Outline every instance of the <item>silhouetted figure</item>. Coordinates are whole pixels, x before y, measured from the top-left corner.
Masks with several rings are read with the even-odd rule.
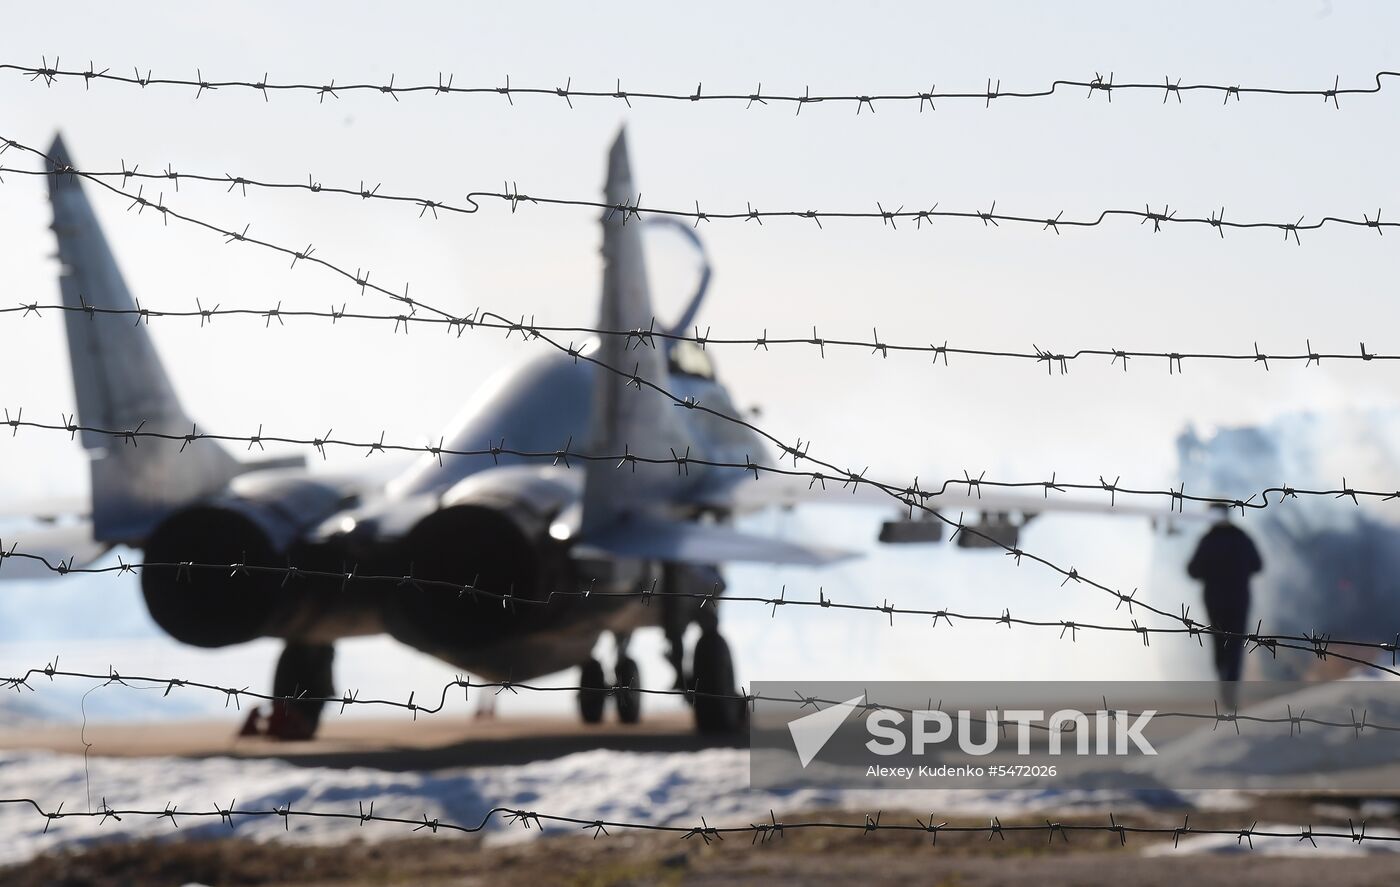
[[[1257,549],[1247,534],[1227,519],[1225,509],[1220,508],[1220,518],[1201,539],[1187,568],[1188,575],[1203,582],[1205,605],[1211,626],[1224,632],[1243,633],[1246,628],[1250,599],[1250,577],[1261,570],[1263,565]],[[1215,665],[1227,704],[1233,705],[1236,697],[1235,682],[1239,681],[1244,643],[1243,639],[1213,634]]]

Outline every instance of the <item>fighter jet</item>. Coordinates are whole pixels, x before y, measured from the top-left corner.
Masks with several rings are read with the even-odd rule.
[[[689,452],[687,471],[668,465],[575,460],[568,465],[502,454],[498,458],[430,453],[387,481],[308,471],[299,459],[242,460],[214,441],[180,441],[193,428],[144,325],[125,317],[79,310],[64,314],[79,425],[99,430],[141,429],[175,435],[177,440],[141,439],[136,447],[94,430],[80,434],[92,466],[89,518],[6,538],[26,551],[81,565],[120,545],[142,550],[141,588],[152,619],[178,642],[215,648],[270,636],[285,641],[272,684],[274,696],[307,698],[275,705],[266,730],[283,739],[314,735],[325,699],[334,696],[332,665],[336,640],[382,633],[491,681],[520,681],[579,667],[579,713],[588,723],[600,721],[609,698],[624,723],[640,718],[640,675],[627,647],[636,629],[658,625],[668,638],[677,687],[689,689],[699,731],[730,732],[744,723],[733,660],[710,601],[723,590],[722,565],[745,561],[818,567],[850,553],[737,531],[730,520],[744,510],[806,499],[808,486],[697,462],[770,464],[764,442],[745,426],[628,386],[626,377],[558,353],[543,354],[499,373],[475,391],[458,422],[444,433],[442,450],[486,450],[503,439],[520,452],[553,452],[572,439],[575,453],[654,455]],[[78,178],[61,138],[50,148],[48,181],[59,250],[61,296],[67,307],[130,310],[136,307]],[[731,418],[738,414],[705,349],[683,338],[641,345],[632,337],[605,334],[586,346],[603,365],[620,367]],[[646,330],[655,322],[643,252],[643,226],[616,211],[603,216],[603,267],[598,329]],[[636,192],[624,133],[609,150],[604,200],[624,206]],[[405,577],[401,583],[338,581],[200,566],[242,564]],[[930,541],[937,537],[934,521],[900,521],[885,525],[885,542]],[[617,640],[611,679],[591,651],[609,631]],[[1007,505],[989,498],[981,504],[1004,536]],[[700,308],[703,285],[677,323],[686,330]],[[511,598],[511,606],[461,591],[464,587]],[[683,638],[691,624],[700,630],[687,658]],[[4,578],[23,576],[21,561],[8,563]],[[583,590],[589,595],[551,596],[551,592]]]

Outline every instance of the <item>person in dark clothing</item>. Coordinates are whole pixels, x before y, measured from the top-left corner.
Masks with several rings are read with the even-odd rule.
[[[1257,549],[1247,534],[1228,520],[1226,508],[1219,508],[1219,519],[1200,540],[1187,568],[1189,576],[1203,583],[1205,607],[1211,626],[1224,632],[1243,633],[1246,629],[1250,600],[1250,577],[1262,569],[1263,564]],[[1215,665],[1227,704],[1233,705],[1236,697],[1236,683],[1240,678],[1244,641],[1240,638],[1214,634],[1213,639]]]

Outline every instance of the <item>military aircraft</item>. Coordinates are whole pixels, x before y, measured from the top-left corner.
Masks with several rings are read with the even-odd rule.
[[[139,571],[144,600],[154,621],[176,640],[201,647],[221,647],[271,635],[285,641],[272,684],[274,696],[309,698],[275,705],[266,730],[281,739],[311,737],[332,687],[333,644],[341,638],[382,633],[488,680],[521,681],[579,666],[581,717],[597,723],[611,698],[622,722],[640,718],[640,675],[627,642],[637,628],[660,625],[668,641],[677,687],[691,689],[695,723],[700,732],[733,731],[745,721],[730,650],[706,597],[723,588],[720,566],[740,560],[821,567],[851,554],[736,530],[730,518],[755,507],[792,504],[813,494],[806,487],[725,467],[635,464],[627,471],[600,460],[561,465],[502,454],[498,458],[428,453],[389,481],[308,471],[299,459],[239,460],[215,441],[141,439],[134,447],[99,432],[83,431],[80,438],[91,459],[91,502],[85,519],[6,536],[23,550],[82,564],[119,545],[141,549],[148,564]],[[630,390],[625,377],[551,352],[501,372],[474,392],[461,417],[445,434],[444,450],[483,450],[504,439],[517,451],[553,452],[570,439],[595,454],[687,452],[696,460],[768,463],[764,442],[746,426],[697,410],[683,410],[655,392]],[[145,327],[126,317],[77,310],[64,314],[80,425],[100,429],[142,429],[182,436],[192,428]],[[60,137],[50,149],[48,178],[65,306],[132,310],[133,301],[78,178]],[[644,348],[625,335],[603,335],[587,346],[602,364],[623,368],[730,417],[739,416],[705,349],[681,338]],[[643,254],[642,226],[609,212],[602,220],[604,265],[598,326],[602,330],[649,329],[654,317]],[[411,577],[396,585],[169,565],[234,563],[368,574]],[[987,530],[1015,540],[1008,511],[1028,516],[1046,504],[989,496],[961,503],[986,514]],[[608,156],[606,203],[625,204],[636,194],[624,134],[619,134]],[[885,524],[884,541],[918,542],[938,539],[934,520],[901,520]],[[592,650],[607,631],[618,641],[610,680]],[[428,579],[510,596],[517,606],[486,602]],[[688,330],[706,290],[702,284],[677,325]],[[701,629],[687,658],[683,638],[692,623]],[[585,588],[588,596],[549,597],[554,590]],[[7,565],[5,579],[23,576],[20,562]]]

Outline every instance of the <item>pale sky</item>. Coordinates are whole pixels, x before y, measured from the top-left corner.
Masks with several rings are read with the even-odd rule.
[[[1343,97],[1340,111],[1319,99],[1187,94],[1182,105],[1149,92],[1087,97],[1073,89],[1048,99],[885,106],[856,116],[852,108],[635,103],[492,96],[310,96],[162,89],[67,81],[51,87],[0,73],[0,135],[43,148],[60,128],[80,169],[142,168],[369,186],[447,201],[510,181],[527,193],[596,199],[613,133],[627,124],[636,179],[649,204],[714,209],[870,210],[901,205],[1085,217],[1107,208],[1152,208],[1275,221],[1400,210],[1400,183],[1393,174],[1400,87],[1393,79],[1379,95]],[[1369,86],[1376,71],[1397,67],[1398,8],[1384,3],[983,4],[609,4],[606,13],[580,4],[378,6],[369,4],[146,5],[140,12],[75,1],[59,16],[32,3],[9,9],[0,41],[2,61],[151,70],[157,75],[277,81],[435,83],[440,71],[465,84],[587,87],[719,92],[862,93],[940,89],[1039,89],[1055,78],[1203,82],[1289,87]],[[893,231],[874,221],[716,222],[702,229],[716,272],[700,322],[718,334],[847,336],[1006,349],[1104,347],[1153,350],[1303,349],[1397,351],[1396,238],[1345,227],[1304,233],[1299,247],[1276,232],[1169,227],[1160,234],[1121,218],[1096,229],[1052,232],[953,220]],[[739,403],[763,406],[763,426],[783,439],[813,439],[812,454],[896,481],[975,473],[1016,480],[1113,478],[1150,487],[1173,481],[1174,437],[1189,421],[1205,429],[1305,410],[1391,405],[1397,370],[1388,364],[1261,367],[1191,363],[1171,377],[1164,364],[1077,361],[1063,378],[1036,365],[964,358],[934,369],[927,357],[731,347],[713,354]],[[210,430],[374,439],[433,440],[488,371],[546,346],[487,333],[393,336],[385,326],[224,319],[201,331],[196,320],[155,320],[150,328],[189,412]],[[592,323],[597,310],[600,232],[593,210],[488,204],[478,215],[419,219],[416,207],[302,193],[230,193],[190,182],[164,196],[172,208],[318,254],[463,315],[478,306],[547,323]],[[88,188],[131,288],[147,307],[386,306],[334,277],[157,217]],[[61,320],[52,315],[0,319],[0,406],[49,420],[73,409]],[[0,302],[58,300],[44,180],[8,175],[0,189]],[[29,431],[0,439],[0,491],[18,497],[85,491],[86,460],[66,435]],[[1126,559],[1068,525],[1041,541],[1085,573],[1128,588],[1140,579],[1145,541]],[[652,275],[660,312],[677,310],[689,286],[684,253]],[[330,467],[363,467],[360,454],[330,452]],[[1353,484],[1394,488],[1395,478],[1351,476]],[[1001,601],[979,594],[980,610],[1000,611]],[[853,586],[875,574],[842,569]],[[32,164],[12,150],[0,163]]]

